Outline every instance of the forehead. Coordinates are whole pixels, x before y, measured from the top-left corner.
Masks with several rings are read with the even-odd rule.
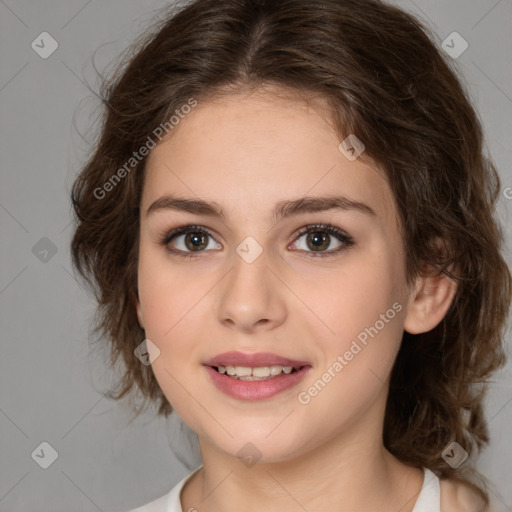
[[[196,197],[219,204],[235,215],[250,212],[265,215],[280,201],[307,196],[341,195],[371,205],[382,222],[395,221],[396,215],[393,198],[382,169],[367,159],[349,160],[338,148],[341,141],[334,129],[324,104],[260,91],[249,94],[234,94],[199,103],[191,112],[184,116],[170,134],[150,152],[146,165],[142,207],[144,212],[152,201],[166,194],[190,198]]]

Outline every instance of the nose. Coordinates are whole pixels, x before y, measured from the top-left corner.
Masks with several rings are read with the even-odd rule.
[[[285,301],[285,287],[280,279],[276,277],[277,272],[270,266],[264,250],[256,260],[249,263],[235,253],[233,267],[219,287],[219,297],[217,307],[218,320],[225,326],[246,333],[275,329],[285,321],[287,313]]]

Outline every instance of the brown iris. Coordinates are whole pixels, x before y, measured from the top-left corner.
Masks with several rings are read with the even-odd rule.
[[[317,231],[315,232],[310,232],[307,237],[306,242],[309,248],[315,251],[321,250],[329,247],[330,237],[328,234]],[[310,244],[311,241],[311,246]]]
[[[185,244],[188,250],[195,250],[197,249],[200,250],[205,248],[208,244],[207,235],[203,233],[197,232],[190,232],[185,235]]]

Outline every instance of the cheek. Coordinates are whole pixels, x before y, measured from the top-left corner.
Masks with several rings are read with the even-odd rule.
[[[297,292],[304,302],[329,329],[332,339],[344,339],[356,337],[364,329],[373,325],[396,302],[401,300],[398,283],[400,278],[392,258],[385,255],[382,250],[375,248],[375,250],[355,253],[342,261],[337,269],[331,268],[324,272],[320,272],[306,269],[301,273],[304,278],[295,283]],[[391,311],[392,316],[396,311]]]
[[[373,392],[367,386],[375,385],[376,392],[389,375],[401,342],[405,312],[405,308],[400,290],[400,268],[390,252],[386,253],[376,249],[346,260],[342,272],[334,272],[317,282],[315,287],[310,287],[308,297],[325,326],[330,329],[316,340],[321,345],[322,357],[318,370],[315,374],[316,380],[320,376],[319,386],[328,381],[331,392],[361,398],[361,393]]]
[[[206,296],[213,284],[208,285],[208,276],[201,277],[183,271],[182,267],[170,261],[163,252],[151,250],[141,250],[138,268],[138,277],[139,297],[143,316],[146,337],[158,347],[160,354],[152,363],[152,369],[159,384],[168,399],[178,404],[187,397],[182,397],[180,382],[186,381],[187,374],[183,372],[185,362],[198,359],[201,340],[199,334],[204,323],[200,320],[207,314],[208,302]]]
[[[336,342],[327,344],[324,339],[325,358],[312,376],[301,388],[297,397],[300,407],[304,407],[310,422],[315,425],[319,436],[322,431],[338,432],[339,425],[356,421],[387,389],[387,382],[399,349],[403,331],[401,327],[403,314],[400,303],[396,302],[389,308],[383,310],[383,316],[361,324],[357,319],[351,319],[349,328],[354,334],[339,334]],[[339,333],[346,327],[340,324]],[[320,423],[317,418],[325,418]],[[384,399],[380,404],[386,404]]]
[[[179,327],[187,325],[187,319],[197,313],[198,307],[212,286],[209,282],[207,276],[203,277],[183,271],[183,267],[169,260],[164,253],[160,254],[155,252],[146,255],[143,251],[139,260],[138,273],[138,282],[139,296],[147,334],[151,334],[155,339],[164,342]]]

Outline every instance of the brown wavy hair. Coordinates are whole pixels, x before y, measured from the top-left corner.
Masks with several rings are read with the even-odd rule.
[[[107,396],[117,399],[139,392],[146,403],[158,403],[158,414],[168,416],[172,409],[150,369],[134,357],[134,350],[145,337],[136,316],[139,210],[146,157],[139,161],[105,193],[105,185],[145,143],[158,126],[169,121],[174,112],[193,98],[200,102],[221,94],[272,85],[306,98],[321,97],[329,103],[333,124],[341,139],[353,133],[366,145],[365,155],[384,169],[398,208],[406,257],[406,273],[409,284],[428,266],[454,279],[459,286],[446,318],[434,329],[424,334],[405,334],[393,369],[384,425],[384,444],[397,458],[412,465],[430,468],[440,476],[470,480],[477,473],[466,464],[457,469],[448,466],[440,454],[450,441],[457,441],[469,454],[489,442],[482,404],[489,375],[505,363],[502,341],[510,304],[511,274],[501,254],[503,235],[494,211],[501,183],[492,161],[484,154],[482,126],[456,69],[438,49],[429,30],[410,14],[377,0],[197,0],[169,12],[126,53],[110,77],[102,82],[101,96],[104,105],[101,130],[92,155],[74,182],[71,194],[76,223],[71,246],[73,265],[98,301],[93,330],[101,343],[109,345],[110,365],[122,364],[121,378]]]

